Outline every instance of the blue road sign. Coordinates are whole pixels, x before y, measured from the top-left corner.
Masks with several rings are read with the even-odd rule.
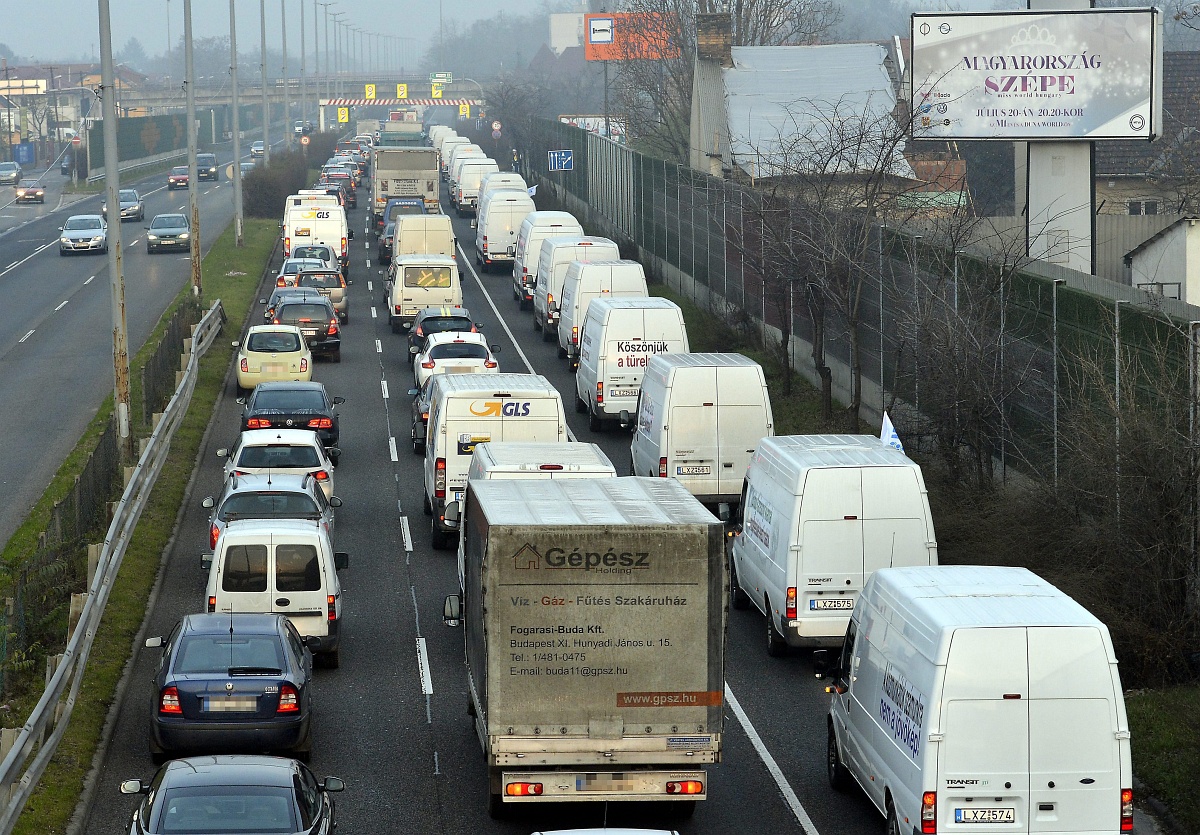
[[[35,162],[35,149],[33,143],[29,142],[21,142],[13,146],[13,153],[14,161],[21,165],[33,165]]]
[[[548,152],[548,167],[550,171],[568,171],[573,170],[573,151],[568,149],[566,150],[556,150]]]

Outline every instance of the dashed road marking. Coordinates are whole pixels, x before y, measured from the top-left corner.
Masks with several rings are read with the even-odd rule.
[[[394,436],[390,436],[388,440],[389,454],[391,462],[395,463],[399,461],[396,441]]]
[[[35,332],[34,330],[29,330],[19,341],[19,343],[23,343],[31,337]]]
[[[371,316],[373,319],[377,319],[377,311],[376,309],[373,305],[370,309],[371,311]]]
[[[377,353],[382,353],[382,346],[381,341],[377,339],[375,342],[375,349]]]
[[[389,399],[389,393],[388,384],[386,380],[380,380],[381,384],[382,394],[383,399]]]
[[[54,310],[55,312],[59,311],[69,303],[69,300],[63,300]]]

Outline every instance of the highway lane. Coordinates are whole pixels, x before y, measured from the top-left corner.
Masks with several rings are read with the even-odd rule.
[[[527,833],[535,829],[623,822],[677,827],[681,832],[878,832],[883,824],[859,793],[836,795],[824,784],[824,694],[807,658],[767,659],[761,642],[761,618],[745,612],[730,612],[728,682],[751,724],[743,725],[732,709],[727,714],[724,763],[710,770],[710,797],[689,821],[672,821],[641,805],[546,806],[498,823],[486,814],[486,768],[466,709],[467,697],[460,631],[440,624],[443,597],[457,586],[454,555],[429,548],[428,519],[421,512],[421,463],[409,444],[410,369],[404,336],[391,334],[371,238],[359,231],[351,275],[352,324],[345,327],[342,364],[318,363],[314,376],[347,401],[341,408],[343,454],[335,483],[345,506],[339,509],[337,548],[351,553],[350,568],[341,575],[345,590],[344,646],[340,670],[319,670],[315,689],[318,708],[313,766],[318,775],[337,774],[350,784],[337,803],[341,826],[390,833]],[[165,634],[181,615],[202,609],[205,578],[198,557],[206,541],[206,515],[200,499],[219,490],[221,473],[214,451],[236,437],[239,411],[231,386],[219,403],[177,538],[166,557],[159,594],[148,616],[148,635]],[[571,409],[573,379],[553,349],[532,330],[529,312],[518,312],[504,275],[479,276],[464,264],[466,302],[493,342],[500,344],[503,370],[526,371],[523,355],[562,390],[572,431],[582,440],[596,440],[621,469],[628,461],[628,436],[620,432],[588,433],[585,419]],[[136,802],[116,792],[120,779],[153,774],[146,743],[157,651],[141,649],[104,758],[86,832],[98,834],[121,830]],[[468,221],[455,221],[461,242],[473,258]],[[417,659],[421,639],[428,655],[428,677],[422,677]],[[350,213],[355,230],[365,229],[363,210]],[[801,825],[795,802],[816,824]]]

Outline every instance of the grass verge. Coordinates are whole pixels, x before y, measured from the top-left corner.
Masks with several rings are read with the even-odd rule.
[[[217,339],[200,363],[200,375],[187,416],[173,439],[170,455],[135,532],[123,562],[95,640],[80,693],[65,737],[13,831],[21,835],[65,833],[100,739],[107,713],[130,653],[132,641],[145,617],[147,602],[198,454],[200,443],[222,389],[232,352],[231,339]],[[258,280],[278,237],[278,224],[270,220],[247,220],[244,229],[245,248],[235,250],[232,226],[223,233],[204,260],[204,296],[206,304],[220,297],[227,315],[226,333],[240,333],[257,291]],[[39,504],[14,537],[28,541],[43,529],[57,491],[65,490],[94,441],[113,409],[110,398]],[[150,348],[144,348],[134,359],[133,368],[143,364]],[[158,328],[146,345],[156,344],[160,335]],[[188,286],[180,293],[180,302],[191,292]]]
[[[1193,778],[1200,768],[1200,686],[1190,685],[1156,690],[1139,690],[1126,695],[1126,706],[1132,734],[1131,744],[1136,775],[1145,785],[1150,794],[1166,804],[1177,821],[1189,832],[1200,831],[1200,796],[1196,792]]]

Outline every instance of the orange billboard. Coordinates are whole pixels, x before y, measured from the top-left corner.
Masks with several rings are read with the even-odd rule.
[[[680,57],[680,50],[677,43],[678,27],[673,25],[674,19],[672,15],[651,13],[598,13],[585,15],[584,36],[585,58],[589,61],[654,60]]]

